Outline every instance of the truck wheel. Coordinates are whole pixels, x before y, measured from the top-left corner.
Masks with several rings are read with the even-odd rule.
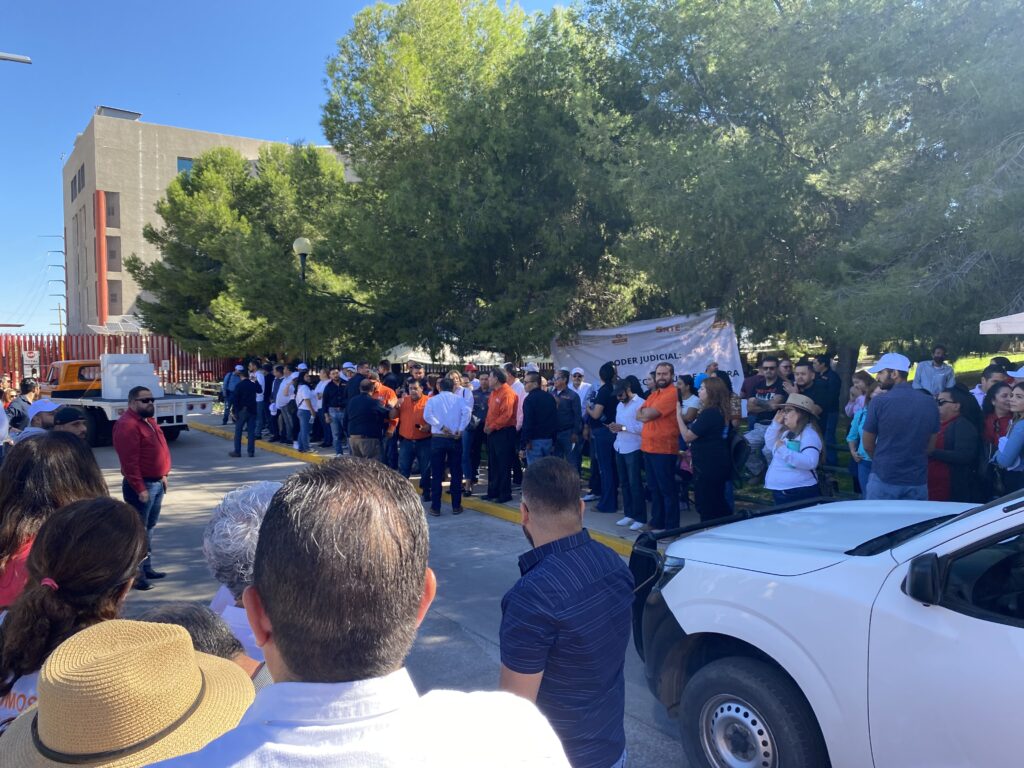
[[[175,426],[176,427],[169,427],[163,428],[164,435],[167,442],[173,442],[177,440],[183,428]]]
[[[686,685],[680,700],[679,723],[684,750],[690,765],[696,768],[824,768],[830,765],[827,751],[814,714],[799,688],[781,671],[765,662],[745,657],[728,657],[711,662],[699,670]]]

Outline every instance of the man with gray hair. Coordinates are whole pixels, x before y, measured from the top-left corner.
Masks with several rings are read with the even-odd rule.
[[[275,493],[282,485],[278,482],[264,481],[243,485],[225,495],[220,503],[213,511],[205,529],[202,548],[204,557],[212,575],[222,586],[209,607],[221,616],[241,643],[247,655],[262,663],[264,653],[256,644],[241,601],[242,593],[253,582],[253,567],[260,526],[267,509]]]

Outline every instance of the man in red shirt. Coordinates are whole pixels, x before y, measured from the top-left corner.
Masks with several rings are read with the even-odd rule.
[[[505,371],[496,367],[490,374],[490,394],[484,431],[487,436],[488,470],[488,491],[483,500],[504,503],[512,500],[511,485],[511,474],[516,447],[516,432],[518,401],[518,396],[508,384],[508,377]]]
[[[409,478],[412,470],[413,458],[417,459],[420,469],[421,478],[419,483],[423,500],[430,501],[431,461],[431,429],[423,417],[424,409],[429,398],[424,396],[421,382],[411,378],[407,384],[408,394],[400,399],[398,404],[399,420],[398,433],[400,438],[399,451],[399,471],[404,477]]]
[[[151,562],[151,545],[152,531],[158,520],[163,497],[167,489],[167,477],[171,469],[170,453],[163,433],[153,417],[155,412],[153,392],[143,386],[130,389],[128,408],[116,422],[113,429],[113,444],[119,459],[123,477],[122,488],[124,500],[138,511],[147,532],[147,556],[140,565],[140,572],[134,584],[134,589],[147,590],[153,588],[149,580],[162,578],[167,574],[153,570]]]

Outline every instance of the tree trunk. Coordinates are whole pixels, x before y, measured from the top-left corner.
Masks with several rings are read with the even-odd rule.
[[[840,397],[840,403],[845,406],[847,399],[853,373],[857,370],[857,364],[859,356],[860,346],[852,344],[838,344],[833,347],[837,350],[838,360],[834,370],[840,377],[842,385]]]

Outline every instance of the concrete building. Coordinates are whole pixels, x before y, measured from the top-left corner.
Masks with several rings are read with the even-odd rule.
[[[88,326],[131,318],[140,291],[123,266],[124,257],[135,253],[146,263],[160,259],[160,252],[143,239],[143,226],[148,223],[158,226],[162,224],[154,208],[175,176],[191,167],[192,159],[215,147],[232,147],[249,159],[257,159],[260,148],[271,142],[141,122],[139,113],[99,106],[84,131],[76,137],[74,148],[63,169],[64,234],[66,247],[68,332],[77,333],[89,332]]]

